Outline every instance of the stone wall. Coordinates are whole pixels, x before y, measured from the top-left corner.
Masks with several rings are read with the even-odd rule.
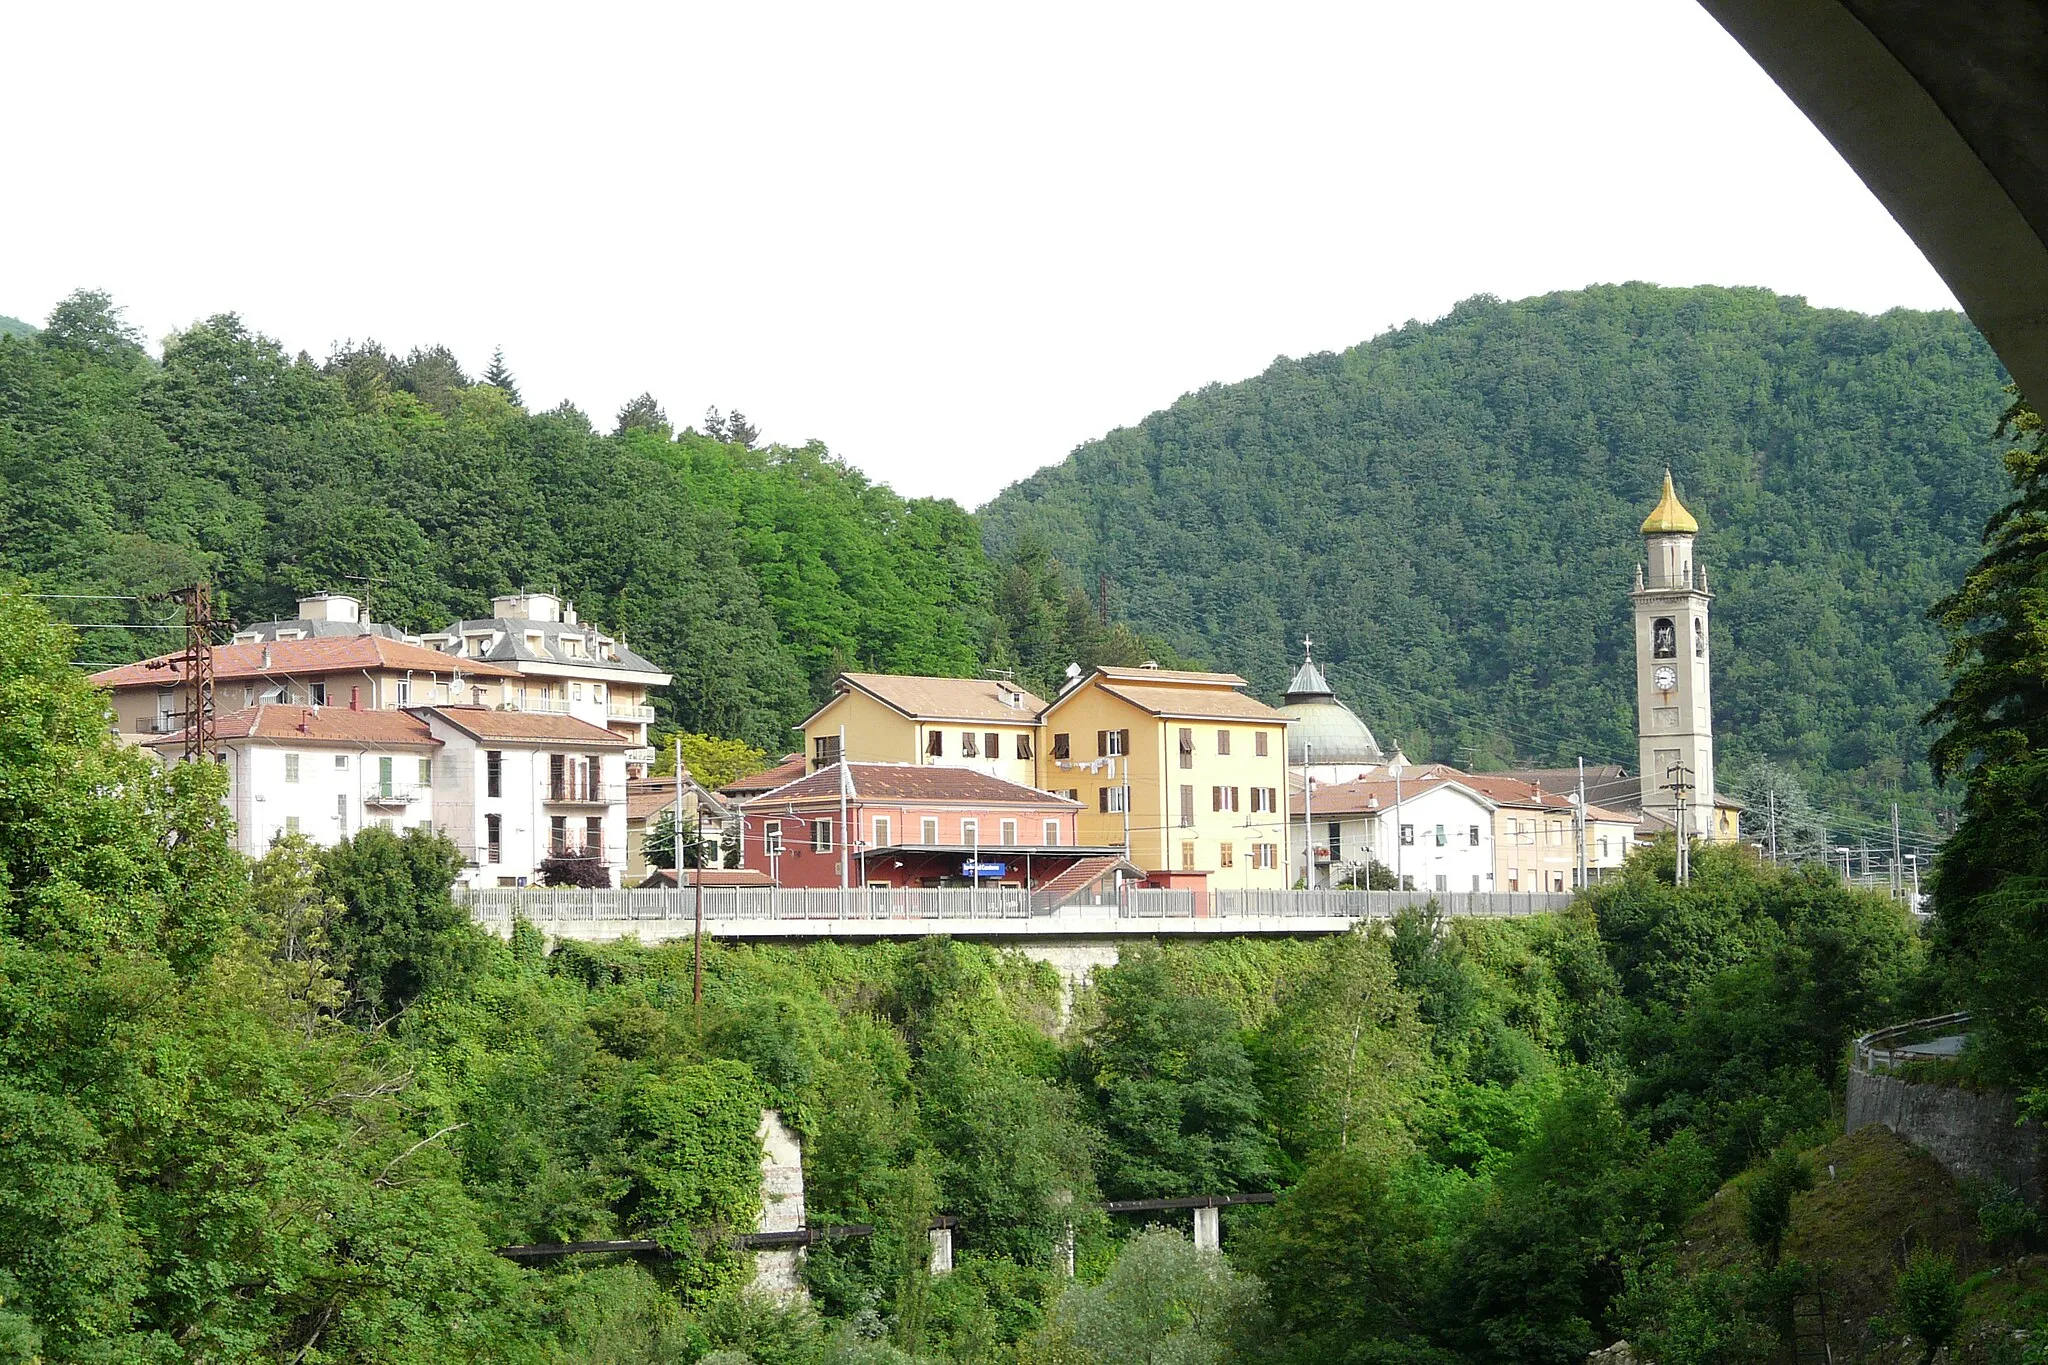
[[[783,1123],[777,1110],[763,1110],[757,1134],[762,1144],[762,1190],[763,1206],[756,1231],[764,1232],[797,1231],[805,1226],[805,1206],[800,1143]],[[801,1280],[801,1248],[774,1248],[755,1251],[754,1291],[786,1304],[807,1296]]]
[[[2031,1204],[2040,1205],[2044,1194],[2043,1148],[2039,1126],[2031,1120],[2019,1123],[2014,1097],[2008,1092],[1970,1090],[1955,1086],[1910,1082],[1863,1065],[1851,1066],[1847,1088],[1846,1130],[1851,1133],[1871,1124],[1881,1124],[1913,1144],[1926,1149],[1953,1177],[1983,1179],[2018,1188]]]

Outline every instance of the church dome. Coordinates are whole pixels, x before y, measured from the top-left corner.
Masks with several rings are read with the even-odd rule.
[[[1697,534],[1699,526],[1695,518],[1678,500],[1670,471],[1666,469],[1664,478],[1662,496],[1659,502],[1642,524],[1639,534]]]
[[[1316,765],[1378,765],[1386,758],[1367,724],[1335,696],[1322,672],[1307,658],[1289,684],[1279,712],[1291,720],[1288,730],[1288,763],[1296,766],[1308,761]]]

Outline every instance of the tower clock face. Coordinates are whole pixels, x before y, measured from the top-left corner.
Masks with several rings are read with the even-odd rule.
[[[1675,667],[1668,665],[1661,665],[1654,671],[1654,681],[1656,686],[1660,691],[1669,692],[1675,689],[1677,677]]]

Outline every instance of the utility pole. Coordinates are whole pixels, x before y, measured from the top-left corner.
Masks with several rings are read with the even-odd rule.
[[[1894,802],[1891,806],[1891,841],[1890,878],[1891,897],[1896,901],[1901,898],[1904,890],[1901,853],[1900,816],[1898,803]]]
[[[1673,817],[1676,840],[1675,885],[1682,887],[1689,885],[1690,869],[1689,824],[1689,806],[1685,798],[1692,785],[1692,770],[1681,762],[1666,770],[1670,780],[1662,786],[1673,793]]]
[[[1406,891],[1404,871],[1404,831],[1405,827],[1402,823],[1402,789],[1401,772],[1398,768],[1395,773],[1395,817],[1396,889]]]
[[[1776,797],[1775,787],[1767,793],[1768,805],[1768,849],[1770,861],[1774,867],[1778,864]]]
[[[840,889],[843,894],[848,887],[848,842],[851,836],[847,825],[850,770],[847,764],[845,750],[845,727],[841,725],[838,732],[839,800],[839,861]],[[844,914],[843,895],[840,913]]]
[[[701,1013],[703,990],[703,907],[701,868],[695,882],[693,902],[693,1017],[697,1034],[701,1037]],[[682,824],[683,812],[683,764],[679,732],[674,738],[675,780],[675,802],[673,815],[674,847],[674,865],[679,890],[684,869],[685,847]],[[699,845],[701,865],[701,826]]]
[[[1315,840],[1313,830],[1312,791],[1312,778],[1310,774],[1312,763],[1312,742],[1304,741],[1304,770],[1305,864],[1304,886],[1309,890],[1315,890]]]
[[[1586,889],[1588,882],[1587,849],[1587,805],[1583,755],[1577,759],[1578,769],[1578,788],[1576,809],[1578,866],[1577,887],[1581,890]]]
[[[190,702],[182,754],[186,761],[219,756],[215,722],[215,699],[212,634],[215,624],[209,584],[202,582],[169,594],[184,607],[185,642],[183,672]]]

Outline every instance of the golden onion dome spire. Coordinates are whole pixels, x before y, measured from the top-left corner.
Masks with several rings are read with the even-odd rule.
[[[1696,534],[1699,529],[1698,522],[1680,502],[1676,494],[1671,473],[1667,467],[1665,472],[1661,500],[1641,525],[1640,533],[1644,535],[1677,533]]]

